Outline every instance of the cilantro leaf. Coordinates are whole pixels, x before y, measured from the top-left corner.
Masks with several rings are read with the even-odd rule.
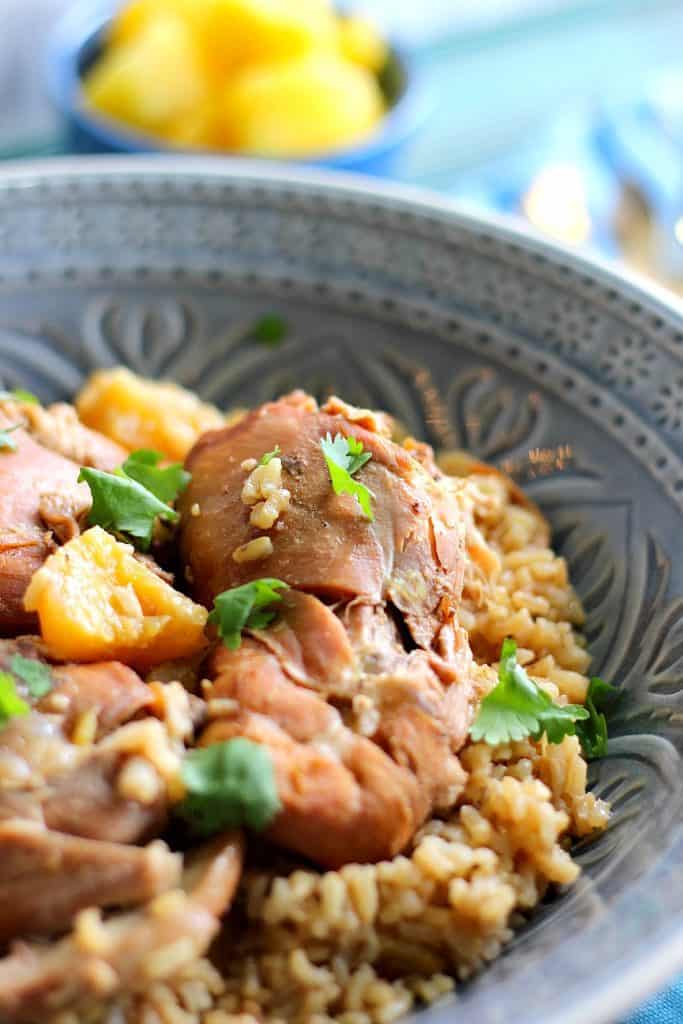
[[[249,331],[249,336],[255,341],[269,347],[275,347],[279,346],[286,336],[288,331],[287,325],[284,319],[277,314],[271,313],[263,316],[256,321],[251,327]]]
[[[365,518],[372,521],[374,517],[372,506],[372,492],[362,484],[352,478],[353,474],[363,467],[372,457],[371,453],[363,452],[363,443],[354,438],[348,438],[339,433],[333,439],[329,432],[320,444],[327,466],[333,489],[336,494],[349,494],[357,499]]]
[[[621,691],[598,677],[593,677],[590,681],[585,704],[589,717],[587,721],[577,723],[577,731],[585,756],[590,760],[605,756],[608,749],[608,734],[605,710],[621,697]]]
[[[259,831],[267,827],[281,808],[271,757],[265,748],[247,739],[239,737],[186,753],[181,769],[181,776],[186,789],[186,796],[176,807],[176,813],[188,821],[196,832],[206,835],[228,828],[236,828],[244,825]]]
[[[228,649],[235,650],[240,648],[242,629],[265,629],[277,614],[269,606],[282,600],[279,590],[288,589],[288,585],[281,580],[269,578],[261,578],[223,592],[215,598],[214,607],[208,618],[209,623],[215,624],[219,635]]]
[[[17,450],[17,444],[10,436],[11,433],[19,428],[22,425],[18,423],[0,430],[0,450],[8,450],[13,452]]]
[[[111,532],[123,534],[135,540],[142,550],[146,550],[150,545],[155,519],[159,517],[171,522],[178,522],[178,513],[156,497],[153,493],[136,481],[125,476],[89,468],[81,468],[78,480],[88,483],[92,497],[92,505],[88,521],[91,526],[98,525]]]
[[[0,671],[0,727],[4,726],[11,717],[28,714],[30,710],[29,705],[17,695],[14,679],[10,673],[4,671]]]
[[[26,685],[31,696],[37,699],[46,695],[52,689],[52,678],[49,668],[42,662],[24,657],[16,652],[12,657],[10,663],[10,669],[12,674],[22,680]]]
[[[346,439],[348,448],[349,462],[347,468],[349,473],[353,475],[367,463],[372,458],[372,454],[364,451],[363,443],[351,436]]]
[[[124,475],[142,485],[162,502],[171,503],[175,501],[180,493],[186,488],[192,475],[185,471],[181,463],[172,463],[163,467],[158,464],[164,459],[162,453],[149,449],[140,449],[131,453],[121,467],[121,471]]]
[[[277,443],[274,449],[268,452],[261,456],[259,460],[259,465],[266,466],[271,462],[273,458],[281,456],[281,451],[280,447]]]
[[[483,740],[493,746],[530,737],[537,740],[544,732],[550,743],[559,743],[567,735],[574,735],[577,729],[576,722],[590,718],[588,709],[577,705],[558,705],[530,679],[524,668],[517,663],[517,645],[508,637],[503,644],[500,661],[498,683],[482,701],[477,715],[470,729],[471,738],[476,741]]]
[[[5,390],[0,390],[0,402],[9,401],[13,401],[39,405],[40,401],[34,394],[22,388],[16,388],[11,391]]]

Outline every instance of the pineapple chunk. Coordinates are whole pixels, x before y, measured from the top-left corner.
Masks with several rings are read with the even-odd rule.
[[[134,557],[133,548],[120,542],[99,527],[93,527],[57,550],[33,576],[24,599],[26,610],[38,613],[42,637],[51,656],[59,660],[83,662],[116,659],[144,671],[164,661],[191,656],[206,644],[204,629],[208,611],[177,591]]]
[[[170,14],[183,19],[188,26],[198,27],[203,9],[207,4],[201,0],[130,0],[116,12],[109,27],[107,35],[109,45],[113,47],[128,44],[140,35],[157,19]]]
[[[315,50],[333,50],[336,44],[336,19],[329,0],[297,0],[296,4],[288,0],[209,0],[205,3],[206,19],[204,34],[204,49],[210,65],[219,73],[249,65],[270,63],[297,58]]]
[[[208,83],[191,29],[179,17],[166,15],[150,21],[130,42],[107,50],[84,78],[83,89],[86,103],[99,112],[142,131],[158,134],[168,125],[205,103],[208,96]]]
[[[163,131],[163,138],[172,145],[185,149],[214,150],[229,147],[230,143],[222,130],[215,104],[206,104],[168,124]]]
[[[338,23],[339,47],[342,54],[349,61],[376,73],[382,70],[388,58],[388,48],[372,21],[360,15],[353,15],[340,18]]]
[[[251,63],[275,61],[292,58],[321,47],[332,48],[336,45],[336,19],[329,0],[247,0],[134,0],[122,8],[113,21],[109,34],[109,42],[112,47],[125,45],[139,38],[156,21],[170,15],[182,19],[202,57],[203,68],[215,81],[235,68]]]
[[[225,418],[215,407],[201,402],[196,395],[170,382],[158,382],[139,377],[127,369],[120,367],[96,372],[91,376],[76,400],[77,411],[82,422],[129,449],[148,448],[156,449],[172,460],[182,460],[199,436],[206,431],[224,426]]]
[[[226,88],[224,109],[226,122],[237,138],[237,148],[244,152],[276,157],[314,156],[363,141],[371,134],[384,112],[383,98],[378,83],[371,73],[338,57],[325,55],[315,55],[303,59],[245,70]]]
[[[370,21],[359,16],[339,16],[330,0],[183,0],[131,0],[113,17],[103,54],[85,76],[82,86],[86,104],[95,110],[176,146],[251,153],[279,157],[315,157],[364,140],[384,114],[384,101],[376,75],[386,62],[388,48]]]

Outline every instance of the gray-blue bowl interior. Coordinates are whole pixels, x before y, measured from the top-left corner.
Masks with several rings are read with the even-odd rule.
[[[149,158],[22,166],[0,173],[0,363],[5,384],[28,386],[46,400],[71,395],[93,368],[121,363],[150,376],[173,377],[225,406],[257,402],[299,385],[321,395],[332,388],[359,404],[384,407],[398,414],[412,432],[441,447],[460,446],[509,469],[546,511],[584,602],[595,671],[623,688],[624,696],[612,718],[609,756],[591,768],[591,784],[614,802],[613,822],[604,837],[576,846],[584,874],[572,890],[547,898],[500,959],[460,990],[458,999],[415,1015],[422,1024],[504,1024],[599,1024],[613,1020],[683,966],[683,560],[683,320],[680,307],[607,269],[495,223],[466,217],[440,202],[346,178],[247,164]],[[245,338],[244,324],[273,309],[286,317],[290,333],[280,348],[266,349]]]

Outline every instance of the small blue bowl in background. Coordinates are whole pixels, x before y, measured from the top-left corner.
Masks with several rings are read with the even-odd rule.
[[[86,110],[82,102],[81,77],[100,52],[103,31],[120,4],[112,0],[82,0],[69,9],[58,23],[49,42],[47,57],[47,76],[50,95],[64,117],[69,149],[76,153],[198,153],[198,149],[186,150],[166,144],[161,140],[138,132],[112,120]],[[389,67],[395,82],[397,97],[372,137],[361,145],[339,150],[319,158],[293,159],[285,162],[301,165],[323,167],[381,176],[391,176],[398,158],[429,116],[433,103],[428,91],[413,69],[410,60],[402,50],[390,43],[391,61]],[[238,157],[241,155],[215,151],[213,155]]]

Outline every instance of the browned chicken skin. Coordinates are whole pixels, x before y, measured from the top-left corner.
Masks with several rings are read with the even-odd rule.
[[[0,733],[0,943],[16,935],[51,932],[68,927],[76,911],[90,905],[121,905],[143,901],[174,884],[179,870],[174,857],[164,849],[145,850],[126,844],[142,843],[159,835],[167,819],[167,799],[162,785],[142,802],[121,791],[120,781],[131,751],[125,730],[138,713],[148,708],[154,695],[132,669],[115,662],[96,665],[47,665],[39,641],[29,637],[0,642],[0,668],[11,672],[14,655],[41,662],[48,669],[52,686],[48,693],[33,699],[21,679],[17,677],[16,690],[34,708],[30,714],[10,718]],[[74,731],[83,715],[92,721],[92,743],[83,747],[71,742]]]
[[[40,516],[41,495],[58,491],[64,500],[71,500],[76,507],[82,507],[84,485],[77,484],[79,469],[78,465],[41,446],[21,429],[12,434],[18,450],[0,452],[0,636],[11,636],[21,631],[29,631],[36,628],[36,617],[23,609],[23,597],[32,575],[42,564],[52,549],[52,539],[49,526]],[[0,426],[7,425],[9,421],[3,420]]]
[[[279,578],[301,590],[339,601],[361,598],[372,604],[390,600],[402,613],[415,642],[430,647],[443,625],[449,621],[462,586],[464,539],[454,512],[427,471],[399,445],[340,416],[316,410],[311,400],[297,394],[257,409],[234,426],[205,434],[190,452],[186,464],[193,477],[178,506],[184,519],[180,542],[182,558],[190,570],[195,598],[210,606],[217,593],[250,580],[257,574]],[[237,564],[232,557],[233,550],[258,534],[249,524],[249,509],[240,500],[246,474],[241,465],[247,458],[259,458],[277,444],[281,447],[286,487],[291,493],[291,505],[273,535],[274,553],[254,566],[250,563]],[[362,470],[362,481],[375,494],[373,523],[364,519],[353,496],[334,494],[319,441],[338,432],[358,439],[373,457]],[[192,505],[199,505],[200,515],[190,516]]]
[[[65,735],[69,735],[80,715],[90,711],[96,715],[96,738],[100,738],[134,717],[140,711],[153,703],[153,694],[135,671],[119,662],[108,662],[93,664],[48,665],[39,638],[25,636],[10,640],[0,640],[0,670],[11,671],[12,656],[16,655],[45,664],[49,669],[51,684],[49,692],[38,698],[33,698],[21,678],[16,678],[16,688],[20,697],[42,713],[59,715],[61,729]]]
[[[0,429],[11,428],[16,451],[0,450],[0,636],[11,636],[36,629],[38,619],[23,608],[23,597],[32,575],[42,564],[54,548],[55,542],[65,542],[78,532],[78,523],[90,507],[90,495],[86,485],[76,483],[81,465],[91,465],[104,470],[112,470],[126,458],[126,451],[113,442],[80,424],[72,407],[60,404],[47,410],[37,405],[0,402]],[[21,429],[13,429],[18,422],[24,425]]]
[[[471,655],[465,633],[455,623],[464,567],[464,532],[453,495],[425,447],[419,461],[375,429],[372,415],[360,414],[335,398],[320,411],[312,400],[298,393],[258,409],[234,426],[203,436],[187,458],[192,480],[181,501],[181,552],[196,598],[210,606],[217,593],[259,577],[277,577],[288,584],[273,625],[245,637],[239,650],[218,649],[210,666],[211,696],[235,701],[235,712],[213,721],[200,740],[205,745],[240,735],[267,746],[273,759],[283,809],[269,830],[273,839],[327,866],[391,857],[404,848],[432,810],[451,807],[465,783],[457,752],[466,739],[476,695],[470,678]],[[270,534],[274,553],[255,562],[235,562],[234,549],[259,535],[240,496],[247,474],[242,465],[280,446],[283,482],[292,499]],[[374,521],[365,520],[354,497],[334,493],[319,443],[327,433],[356,437],[373,456],[356,478],[372,491]]]

